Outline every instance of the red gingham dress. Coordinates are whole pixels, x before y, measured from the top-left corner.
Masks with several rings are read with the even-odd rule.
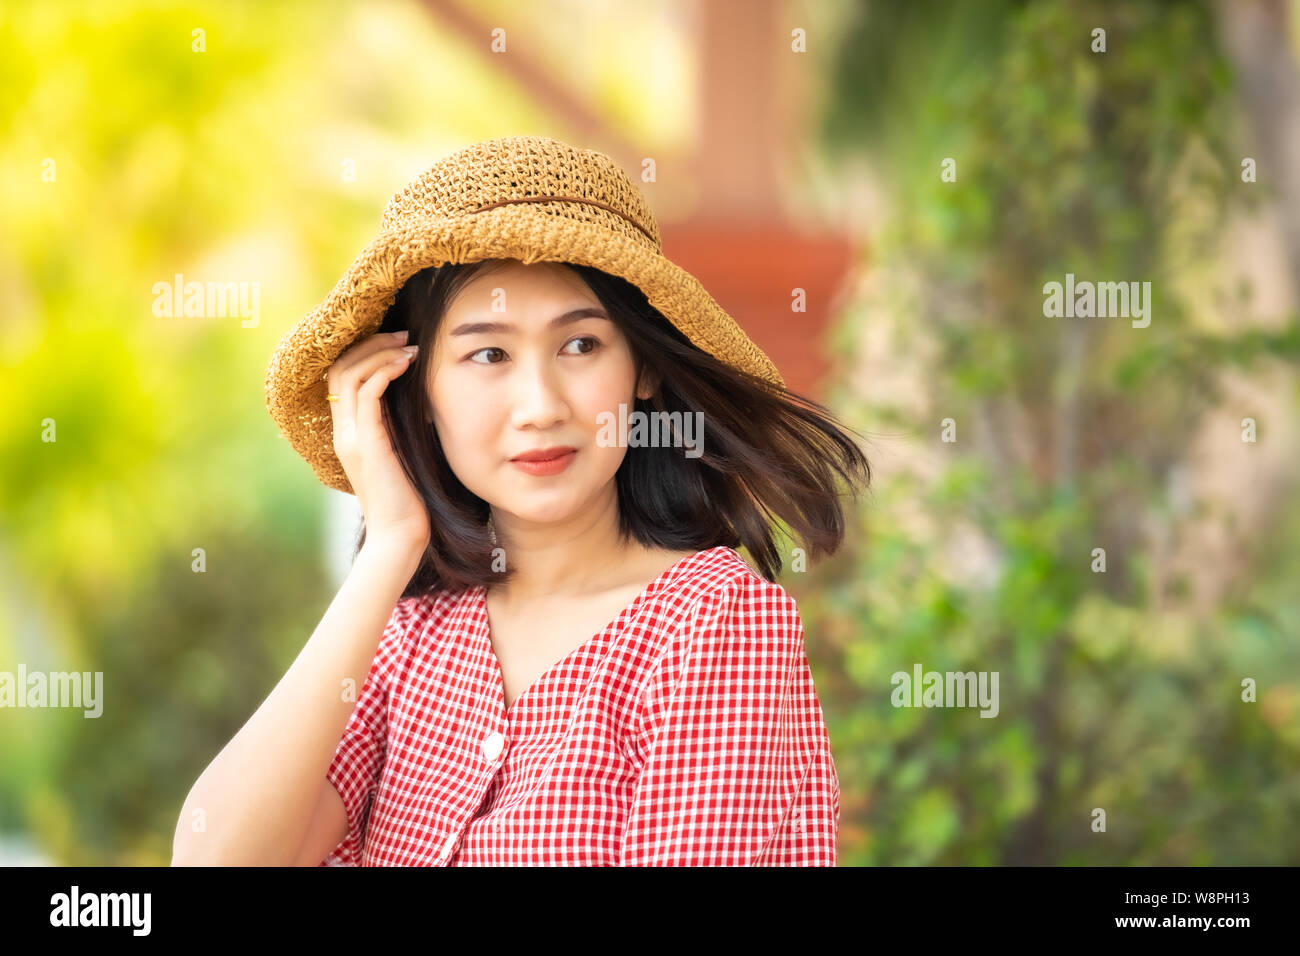
[[[347,808],[348,833],[319,866],[442,865],[836,865],[840,786],[807,657],[796,603],[780,585],[762,579],[731,547],[719,546],[683,558],[657,577],[610,624],[548,669],[506,709],[500,667],[491,644],[484,587],[405,598],[397,603],[327,773]]]

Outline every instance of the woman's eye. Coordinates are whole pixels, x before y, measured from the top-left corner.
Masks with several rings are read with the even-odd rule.
[[[591,343],[591,347],[572,354],[589,354],[601,345],[599,340],[591,336],[583,336],[571,340],[568,345],[581,342],[587,342]]]
[[[599,340],[592,336],[584,336],[573,339],[564,348],[580,343],[589,343],[588,347],[568,352],[568,354],[590,354],[602,345]],[[487,353],[499,353],[504,361],[504,351],[496,347],[488,347],[470,354],[467,359],[477,364],[501,364],[500,361],[478,361],[475,357]]]

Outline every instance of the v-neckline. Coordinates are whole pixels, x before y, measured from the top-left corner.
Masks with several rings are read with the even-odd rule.
[[[479,625],[476,631],[485,642],[489,666],[496,685],[498,710],[508,723],[516,714],[520,703],[557,672],[562,666],[581,653],[588,650],[617,627],[646,600],[659,590],[686,564],[715,549],[705,549],[680,558],[650,581],[637,595],[602,628],[548,667],[506,706],[504,674],[491,639],[491,626],[486,603],[487,586],[479,585],[474,590],[474,611]]]

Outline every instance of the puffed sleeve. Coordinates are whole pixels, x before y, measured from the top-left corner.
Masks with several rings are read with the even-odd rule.
[[[641,761],[624,834],[619,865],[836,865],[839,816],[839,785],[824,720],[803,644],[803,628],[794,599],[780,586],[754,575],[743,575],[704,597],[642,687],[632,728],[631,750]]]
[[[414,599],[407,598],[397,603],[386,625],[376,653],[325,776],[340,794],[346,810],[348,830],[344,838],[318,866],[360,866],[370,805],[377,790],[387,748],[388,707],[394,662],[410,622]]]

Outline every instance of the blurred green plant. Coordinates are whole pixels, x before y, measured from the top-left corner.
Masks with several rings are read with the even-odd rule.
[[[882,326],[899,354],[915,355],[927,392],[914,406],[840,387],[832,401],[847,422],[885,421],[900,428],[933,478],[885,470],[845,555],[800,583],[800,603],[825,704],[842,785],[843,864],[1275,864],[1300,862],[1300,659],[1297,595],[1297,497],[1282,495],[1268,541],[1247,555],[1227,596],[1207,607],[1151,553],[1153,536],[1177,543],[1199,513],[1187,507],[1177,486],[1195,462],[1192,439],[1217,416],[1215,457],[1252,456],[1220,386],[1226,370],[1260,371],[1300,356],[1300,325],[1293,315],[1278,329],[1246,328],[1248,303],[1215,285],[1222,227],[1232,208],[1249,206],[1256,186],[1239,182],[1233,87],[1207,3],[873,3],[846,34],[824,132],[832,148],[870,154],[892,200],[873,252],[874,287],[843,316],[842,351]],[[893,708],[890,675],[920,662],[927,671],[999,671],[1001,713],[983,720],[975,709]],[[1122,318],[1045,318],[1043,285],[1068,273],[1089,280],[1152,282],[1152,322],[1143,329]],[[1258,681],[1259,703],[1242,702],[1242,679]],[[951,418],[958,430],[955,444],[940,441],[940,421]],[[1093,28],[1107,29],[1107,52],[1091,51]],[[1105,574],[1091,569],[1096,547],[1107,549]],[[1094,807],[1106,811],[1106,832],[1092,832]],[[940,178],[946,158],[955,159],[956,182]]]

